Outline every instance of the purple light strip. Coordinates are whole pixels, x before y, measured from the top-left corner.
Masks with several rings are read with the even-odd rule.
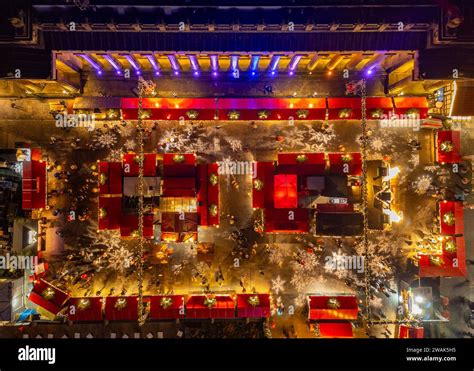
[[[189,55],[188,57],[190,61],[192,68],[195,71],[199,71],[200,69],[200,68],[199,64],[195,55]]]
[[[154,55],[150,54],[146,54],[148,55],[145,55],[155,72],[158,72],[160,69],[161,68],[159,64],[155,58]]]
[[[230,60],[231,58],[231,70],[234,71],[238,69],[239,57],[238,55],[231,55]]]
[[[251,57],[250,70],[253,71],[257,71],[260,57],[259,55],[254,55]]]
[[[122,73],[122,69],[120,64],[119,64],[117,60],[115,60],[112,56],[108,54],[104,54],[103,57],[105,59],[109,62],[119,75],[120,74]]]
[[[271,69],[269,70],[273,72],[277,70],[279,62],[281,58],[281,56],[279,55],[273,55],[269,67]]]
[[[172,67],[175,72],[178,72],[180,70],[180,66],[177,60],[175,55],[168,55],[168,58]]]
[[[140,71],[140,67],[138,63],[133,57],[132,55],[125,55],[125,57],[127,60],[138,73]]]
[[[302,57],[301,55],[294,55],[291,60],[288,66],[288,68],[290,71],[294,71],[296,68]]]
[[[211,67],[211,69],[215,72],[217,72],[219,68],[218,57],[218,55],[210,55]]]
[[[102,67],[97,61],[90,56],[86,54],[76,54],[85,60],[99,73],[101,73]]]

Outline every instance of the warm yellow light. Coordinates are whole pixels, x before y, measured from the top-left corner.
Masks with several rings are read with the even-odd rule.
[[[397,167],[390,168],[389,173],[389,174],[383,178],[383,181],[388,181],[392,179],[397,175],[400,173],[400,169]]]
[[[383,212],[384,214],[389,216],[389,219],[390,223],[397,223],[401,221],[402,219],[402,215],[395,212],[389,209],[383,209]]]

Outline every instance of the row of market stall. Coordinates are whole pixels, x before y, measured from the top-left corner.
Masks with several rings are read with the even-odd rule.
[[[186,319],[191,320],[230,319],[261,319],[268,318],[273,314],[270,295],[262,293],[250,293],[252,294],[178,295],[156,295],[144,296],[143,300],[148,320],[153,321]],[[38,279],[35,283],[29,297],[30,301],[39,307],[53,315],[64,314],[68,320],[76,323],[108,321],[138,321],[139,296],[78,297],[72,297],[67,293],[43,279]],[[359,311],[358,301],[355,295],[340,294],[336,295],[307,294],[308,324],[318,338],[354,338],[354,323],[358,321]],[[423,336],[423,329],[413,326],[403,325],[398,328],[400,338]]]
[[[467,273],[466,266],[465,241],[464,234],[464,218],[463,205],[462,201],[454,200],[440,200],[437,205],[439,237],[431,241],[426,241],[422,247],[426,251],[431,250],[431,253],[421,253],[419,261],[419,273],[420,277],[450,277],[461,276],[465,277]],[[463,177],[461,173],[462,169],[461,163],[461,144],[460,131],[456,130],[438,130],[434,132],[435,156],[435,161],[442,165],[449,164],[453,166],[450,171]]]
[[[141,118],[147,120],[286,120],[290,119],[299,120],[361,120],[361,99],[356,97],[314,98],[292,98],[188,98],[144,98],[142,104]],[[393,116],[410,116],[422,119],[428,117],[428,100],[423,97],[367,97],[366,102],[368,119],[377,120],[389,118]],[[80,97],[74,104],[74,112],[85,114],[94,112],[97,119],[117,119],[121,117],[126,120],[138,120],[138,98],[111,98],[88,100]]]
[[[310,210],[316,210],[319,232],[327,230],[332,221],[337,219],[338,223],[344,219],[349,224],[354,224],[353,234],[358,234],[362,221],[361,214],[354,211],[354,193],[360,186],[360,176],[362,169],[361,153],[279,153],[277,162],[256,162],[256,176],[253,181],[252,194],[252,205],[254,209],[262,209],[264,214],[264,220],[262,232],[279,233],[307,233],[309,229]],[[351,234],[351,228],[346,228],[347,233]]]
[[[437,247],[438,252],[431,254],[425,254],[420,256],[419,265],[419,273],[421,277],[451,277],[460,276],[465,277],[467,273],[466,264],[466,260],[464,230],[464,221],[463,204],[459,201],[445,201],[438,202],[438,211],[440,235],[433,243],[427,241],[428,247]]]
[[[197,226],[217,226],[219,222],[219,189],[217,169],[217,163],[206,164],[197,164],[195,154],[164,154],[162,159],[158,159],[157,154],[149,153],[144,155],[143,167],[144,197],[147,210],[144,215],[144,238],[155,238],[155,225],[161,221],[161,241],[188,242],[197,240]],[[137,154],[132,153],[124,154],[122,162],[99,162],[99,230],[108,230],[119,229],[122,237],[128,237],[136,235],[138,228],[137,199],[139,195],[138,190],[138,177],[139,167]],[[159,220],[156,211],[160,209]]]
[[[143,298],[148,320],[203,319],[257,318],[267,318],[271,315],[270,294],[253,293],[253,294],[217,295],[166,295],[146,296]],[[115,321],[136,321],[138,317],[138,296],[79,297],[73,297],[43,279],[39,279],[35,283],[29,297],[30,301],[52,314],[64,313],[71,322],[91,322],[104,320]]]

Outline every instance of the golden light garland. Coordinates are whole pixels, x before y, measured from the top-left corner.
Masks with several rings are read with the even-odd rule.
[[[115,309],[120,310],[121,310],[127,307],[127,299],[125,298],[118,298],[115,303],[114,306]]]
[[[89,308],[91,304],[90,301],[90,299],[86,298],[81,298],[78,303],[78,306],[77,306],[79,310],[85,310]]]
[[[264,182],[263,181],[259,179],[255,179],[253,182],[253,186],[255,190],[260,191],[262,190],[264,186]]]
[[[210,174],[209,179],[209,183],[213,186],[217,185],[218,183],[218,177],[215,173],[211,173],[213,174]]]
[[[173,299],[170,297],[163,297],[160,301],[160,306],[164,309],[168,309],[173,303]]]
[[[303,154],[299,155],[296,156],[296,160],[298,163],[302,163],[307,161],[307,156]]]
[[[55,295],[55,291],[50,287],[49,287],[42,291],[41,295],[44,299],[48,300],[52,300],[53,299]]]
[[[255,307],[259,305],[260,303],[258,295],[253,295],[255,296],[250,296],[248,299],[248,303],[253,307]]]
[[[181,154],[175,154],[172,159],[173,159],[173,162],[178,163],[178,164],[184,162],[185,158],[185,156]]]
[[[327,301],[327,307],[331,309],[339,309],[341,305],[338,299],[336,298],[329,298]]]

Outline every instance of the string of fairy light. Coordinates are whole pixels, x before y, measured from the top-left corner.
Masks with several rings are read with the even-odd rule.
[[[364,270],[365,292],[365,302],[367,319],[371,319],[370,302],[370,274],[369,253],[368,222],[368,199],[367,176],[367,149],[368,145],[367,126],[366,92],[366,80],[362,78],[360,87],[361,101],[361,127],[362,131],[361,144],[362,168],[362,188],[363,218],[363,234],[364,256]]]
[[[371,318],[370,299],[370,283],[371,277],[370,266],[369,237],[368,214],[368,198],[367,175],[367,155],[368,141],[367,118],[367,112],[366,99],[367,97],[366,80],[362,79],[357,84],[359,88],[359,92],[361,97],[361,132],[362,130],[361,143],[362,171],[362,184],[363,228],[364,263],[365,304],[366,310],[366,323],[370,325],[385,325],[394,324],[398,325],[402,324],[413,325],[419,325],[420,321],[412,318],[389,320],[375,320]]]
[[[143,231],[144,201],[144,179],[143,181],[144,170],[143,166],[144,160],[144,139],[143,134],[144,130],[143,123],[143,94],[147,88],[147,84],[143,79],[139,79],[138,84],[138,122],[137,126],[138,156],[138,198],[138,232],[137,257],[138,268],[137,272],[138,278],[138,321],[139,325],[143,325],[145,322],[145,316],[143,302],[143,258],[145,241]]]

